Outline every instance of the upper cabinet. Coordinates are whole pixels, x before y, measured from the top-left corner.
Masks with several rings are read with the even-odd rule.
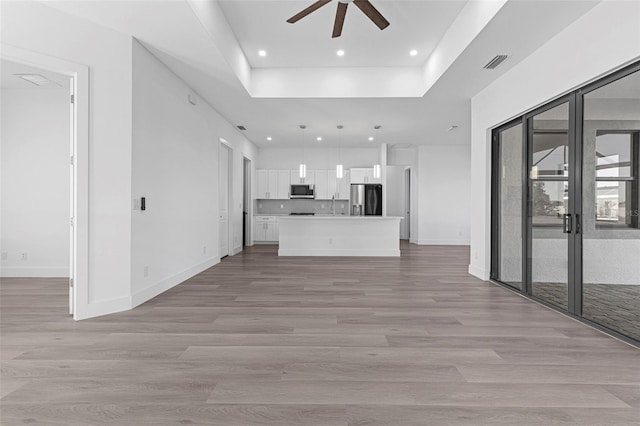
[[[336,199],[348,200],[350,196],[350,171],[346,169],[343,173],[343,178],[337,179],[336,182]]]
[[[353,184],[378,183],[381,183],[381,178],[374,178],[373,168],[350,168],[350,176],[351,174],[350,182]]]
[[[307,169],[305,178],[300,178],[299,170],[291,170],[290,175],[290,184],[315,184],[315,171]]]
[[[328,183],[328,170],[315,170],[315,199],[330,199],[331,197],[329,188]]]
[[[288,170],[273,170],[257,169],[257,190],[256,199],[288,199],[289,197],[290,179]]]

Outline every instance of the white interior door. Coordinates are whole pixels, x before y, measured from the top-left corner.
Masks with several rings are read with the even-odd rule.
[[[220,145],[219,166],[219,235],[220,247],[219,252],[221,258],[229,255],[229,185],[229,149],[225,144],[221,143]]]

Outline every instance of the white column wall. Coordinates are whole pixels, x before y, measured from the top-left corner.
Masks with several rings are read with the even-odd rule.
[[[631,62],[640,57],[640,26],[637,21],[640,14],[640,3],[608,0],[602,2],[501,77],[472,99],[471,138],[471,236],[471,259],[468,272],[482,279],[489,280],[490,266],[490,177],[491,173],[490,140],[492,128],[567,92]]]

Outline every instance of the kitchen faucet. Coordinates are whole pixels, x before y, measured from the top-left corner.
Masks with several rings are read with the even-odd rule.
[[[331,211],[332,215],[335,215],[335,193],[332,197]]]

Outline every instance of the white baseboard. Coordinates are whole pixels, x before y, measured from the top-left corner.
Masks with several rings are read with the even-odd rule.
[[[131,301],[129,297],[122,297],[113,299],[97,301],[93,301],[81,310],[76,311],[74,317],[76,320],[80,320],[92,318],[115,313],[130,310],[131,308]]]
[[[482,268],[480,268],[470,264],[468,268],[468,273],[482,280],[487,281],[489,280],[490,276],[489,271]]]
[[[136,292],[137,293],[131,295],[131,309],[151,299],[203,271],[219,263],[219,259],[215,258],[211,258],[211,259],[187,269],[177,274],[167,278]]]
[[[69,278],[69,266],[64,267],[4,267],[0,268],[0,277],[11,278],[25,277],[44,278]]]
[[[233,248],[232,254],[231,255],[233,256],[241,252],[242,252],[242,246],[238,246],[238,247]]]
[[[415,238],[410,238],[409,240],[410,244],[418,244],[418,240]]]
[[[370,256],[379,257],[400,257],[400,250],[373,250],[351,249],[346,249],[342,250],[336,249],[327,250],[319,249],[278,249],[278,256],[338,256],[361,257],[366,257]]]
[[[446,239],[421,239],[416,243],[419,245],[470,245],[469,240]]]

